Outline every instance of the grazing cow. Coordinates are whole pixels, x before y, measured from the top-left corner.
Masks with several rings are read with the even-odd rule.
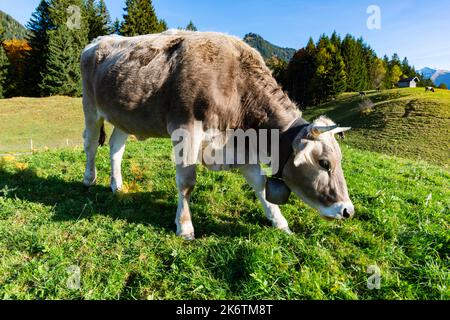
[[[432,87],[427,87],[425,88],[425,92],[426,92],[430,91],[434,93],[435,91],[436,90]]]
[[[362,92],[364,91],[360,92],[359,93],[360,98],[361,97],[365,97],[366,96],[366,92]]]
[[[153,137],[172,137],[174,148],[181,142],[173,137],[178,130],[189,133],[190,138],[186,152],[186,161],[176,164],[176,179],[178,190],[178,207],[176,215],[177,234],[186,239],[194,239],[194,232],[189,205],[190,196],[196,182],[196,159],[203,149],[207,131],[212,128],[224,133],[228,129],[256,130],[267,129],[279,130],[280,169],[274,177],[267,179],[261,172],[259,158],[257,163],[248,163],[226,166],[206,165],[216,170],[238,168],[256,193],[274,227],[290,233],[288,224],[275,202],[289,194],[290,190],[312,207],[316,208],[325,219],[339,219],[350,218],[354,213],[354,207],[349,197],[341,165],[342,154],[334,135],[350,129],[339,127],[323,116],[310,124],[302,119],[296,105],[291,101],[277,84],[259,53],[237,38],[217,33],[168,31],[161,34],[133,37],[107,36],[97,39],[84,50],[81,59],[83,83],[83,105],[85,116],[85,150],[87,158],[83,185],[90,186],[96,183],[95,159],[99,141],[104,140],[103,121],[109,121],[114,127],[110,142],[111,170],[111,187],[114,192],[122,189],[121,163],[127,137],[132,134],[141,140]]]

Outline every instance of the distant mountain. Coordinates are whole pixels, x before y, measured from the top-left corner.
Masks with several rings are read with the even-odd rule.
[[[4,33],[3,38],[6,39],[12,39],[14,38],[19,39],[23,39],[27,36],[27,32],[26,28],[13,18],[11,16],[0,10],[0,29],[3,29]]]
[[[426,67],[424,68],[416,71],[420,74],[422,74],[424,78],[429,79],[436,73],[436,70],[434,69],[428,68],[430,67]]]
[[[427,67],[424,68],[417,71],[418,73],[423,75],[426,79],[431,79],[436,86],[438,86],[443,83],[445,83],[449,89],[450,87],[450,71],[444,70],[438,70]]]
[[[262,38],[261,36],[253,33],[248,33],[243,40],[248,44],[259,51],[265,60],[270,59],[273,55],[287,62],[289,62],[293,56],[296,52],[296,50],[291,48],[282,48],[275,45]]]

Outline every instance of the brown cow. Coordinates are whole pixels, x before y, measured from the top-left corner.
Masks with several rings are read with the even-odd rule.
[[[104,120],[115,126],[110,142],[111,166],[111,187],[114,192],[122,189],[121,163],[128,135],[132,134],[142,140],[152,137],[172,137],[175,149],[182,140],[176,133],[181,130],[189,135],[189,143],[185,143],[181,162],[176,164],[176,177],[179,201],[176,217],[177,234],[187,239],[194,239],[194,233],[189,206],[189,199],[196,180],[196,167],[198,156],[204,148],[210,128],[222,133],[231,129],[254,130],[260,132],[264,129],[279,131],[279,154],[280,162],[277,177],[287,191],[291,190],[305,202],[318,210],[324,218],[342,219],[351,217],[355,211],[349,197],[341,166],[341,151],[333,135],[349,129],[338,127],[330,120],[322,116],[311,124],[302,119],[297,107],[285,94],[277,84],[259,53],[237,38],[219,33],[169,31],[161,34],[148,35],[129,38],[116,36],[107,36],[97,39],[84,50],[81,60],[83,83],[83,104],[85,116],[85,149],[87,160],[84,184],[88,187],[96,182],[95,158]],[[216,170],[238,168],[255,191],[264,208],[266,215],[276,228],[290,232],[287,221],[281,213],[279,207],[266,199],[266,176],[261,174],[259,157],[257,163],[241,163],[233,165],[217,165],[209,162],[208,167]],[[247,156],[252,152],[246,149]]]

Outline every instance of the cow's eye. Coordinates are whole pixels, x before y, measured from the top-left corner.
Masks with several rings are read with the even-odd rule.
[[[330,162],[326,160],[319,160],[319,165],[324,169],[327,171],[330,171]]]

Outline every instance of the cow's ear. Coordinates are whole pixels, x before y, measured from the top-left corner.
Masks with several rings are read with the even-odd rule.
[[[310,155],[314,146],[313,142],[307,139],[301,139],[294,141],[293,150],[294,148],[294,165],[297,167],[305,163],[310,159]]]

